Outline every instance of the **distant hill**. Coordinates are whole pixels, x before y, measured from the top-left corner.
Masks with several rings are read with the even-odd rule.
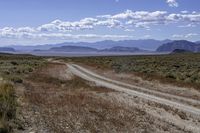
[[[49,51],[62,52],[92,52],[99,51],[97,49],[89,47],[77,46],[63,46],[59,47],[54,47],[49,49]]]
[[[185,50],[181,49],[176,49],[172,51],[171,54],[175,54],[184,53],[192,53],[192,51]]]
[[[200,44],[200,41],[197,41],[194,43],[199,44]]]
[[[117,47],[113,47],[108,49],[101,50],[99,51],[108,52],[147,52],[144,50],[142,50],[138,48],[134,47],[129,47],[115,46]]]
[[[0,47],[0,52],[15,52],[15,49],[14,48],[6,47]]]
[[[199,45],[195,43],[184,40],[179,40],[175,41],[167,43],[164,44],[159,47],[158,47],[156,51],[159,52],[171,52],[177,49],[186,50],[186,51],[199,52],[200,50],[200,45]]]
[[[99,49],[107,49],[118,46],[127,47],[136,47],[140,49],[142,49],[154,51],[161,45],[165,43],[171,42],[171,40],[162,40],[146,39],[142,40],[143,39],[139,40],[126,40],[116,41],[108,40],[96,42],[67,42],[55,44],[49,44],[39,45],[31,46],[13,45],[9,46],[19,51],[34,51],[35,49],[40,50],[46,50],[50,49],[54,47],[69,46],[78,46],[89,47]]]
[[[125,47],[138,47],[136,48],[148,50],[155,51],[156,49],[157,48],[164,43],[172,42],[170,41],[172,40],[165,40],[159,41],[161,40],[148,39],[142,40],[142,39],[140,40],[126,40],[116,41],[108,40],[96,42],[88,43],[90,42],[81,42],[73,43],[67,42],[59,44],[55,44],[57,45],[64,46],[70,45],[77,46],[87,46],[98,49],[108,49],[114,47],[120,46]]]
[[[114,53],[123,52],[147,52],[147,50],[143,50],[135,47],[126,47],[118,46],[110,48],[104,49],[103,50],[89,47],[79,46],[62,46],[60,47],[55,47],[51,48],[48,50],[39,50],[37,49],[33,51],[37,52],[41,52],[45,51],[44,52],[48,51],[57,52],[116,52]]]

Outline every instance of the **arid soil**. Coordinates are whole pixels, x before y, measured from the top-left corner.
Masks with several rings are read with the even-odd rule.
[[[132,73],[117,73],[112,70],[104,69],[104,70],[96,68],[97,67],[85,65],[83,64],[79,64],[84,67],[95,72],[96,73],[106,77],[109,78],[116,80],[121,81],[125,83],[132,84],[132,85],[141,86],[145,88],[147,88],[151,90],[155,90],[157,91],[166,93],[175,95],[184,97],[193,99],[200,100],[200,92],[193,88],[182,87],[178,87],[174,85],[166,83],[166,84],[160,82],[156,80],[146,80]]]
[[[192,116],[184,112],[162,105],[142,99],[136,96],[132,96],[125,93],[98,86],[91,82],[86,81],[76,76],[69,70],[65,64],[53,63],[49,63],[48,65],[28,76],[22,85],[18,85],[17,90],[18,102],[20,103],[19,120],[22,127],[14,132],[35,133],[46,133],[83,132],[133,132],[137,133],[144,132],[150,133],[171,132],[175,133],[192,132],[196,132],[198,133],[200,125],[200,119],[192,117]],[[185,93],[183,94],[187,97],[190,96]]]

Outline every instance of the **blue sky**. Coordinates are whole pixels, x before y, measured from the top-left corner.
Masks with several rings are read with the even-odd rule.
[[[194,41],[200,40],[200,27],[199,29],[200,21],[200,7],[199,9],[200,1],[198,0],[0,0],[0,46],[17,44],[28,45],[51,43],[56,43],[70,41],[88,41],[86,42],[105,40],[143,39],[148,39],[152,38],[161,40],[166,39],[184,39]]]

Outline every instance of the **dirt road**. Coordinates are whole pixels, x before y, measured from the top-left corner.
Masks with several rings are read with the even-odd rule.
[[[125,83],[111,79],[105,77],[95,73],[81,66],[74,64],[67,64],[69,69],[73,74],[91,82],[94,82],[96,85],[101,86],[125,93],[125,94],[137,97],[144,99],[148,102],[154,102],[161,105],[170,107],[170,110],[177,110],[182,111],[188,114],[192,119],[188,121],[181,121],[176,119],[177,111],[171,116],[164,116],[153,113],[154,116],[164,120],[165,121],[171,122],[175,125],[181,128],[183,128],[189,131],[196,132],[198,133],[200,131],[199,122],[200,114],[200,110],[199,108],[192,105],[194,103],[199,105],[199,101],[197,100],[187,98],[168,94],[165,95],[164,93],[158,92],[144,88],[135,86]],[[152,109],[148,110],[151,112],[153,108],[149,107]],[[185,101],[189,102],[187,103],[189,104],[185,104]],[[181,99],[183,102],[178,101]],[[175,99],[179,99],[176,101]]]
[[[193,106],[193,104],[200,104],[194,99],[189,99],[185,97],[180,97],[176,98],[174,94],[170,100],[171,95],[164,96],[165,92],[160,92],[156,93],[152,92],[143,86],[136,88],[137,86],[132,85],[116,80],[112,77],[110,78],[102,76],[86,66],[82,67],[74,64],[66,64],[61,61],[50,61],[47,65],[43,66],[39,69],[28,76],[24,81],[17,89],[21,98],[21,115],[19,116],[23,129],[18,132],[25,132],[23,133],[32,132],[36,132],[40,133],[47,132],[103,132],[142,132],[157,133],[172,132],[179,133],[188,132],[199,133],[200,129],[200,119],[198,107]]]
[[[134,90],[132,90],[124,86],[129,86],[131,85],[127,84],[121,82],[106,78],[84,68],[80,66],[73,64],[68,64],[68,66],[72,72],[73,73],[78,76],[86,80],[94,82],[98,85],[102,86],[119,91],[127,93],[131,95],[137,96],[151,101],[166,105],[192,114],[200,116],[200,109],[188,105],[173,101],[163,98],[153,95],[147,93],[141,92]],[[200,102],[195,100],[183,98],[181,98],[187,101],[187,100],[193,102],[198,103]],[[174,96],[166,94],[166,95],[174,97]],[[157,93],[159,93],[158,91]]]

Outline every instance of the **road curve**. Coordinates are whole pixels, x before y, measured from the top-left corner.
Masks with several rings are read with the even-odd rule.
[[[114,80],[107,78],[92,72],[87,69],[86,69],[83,67],[73,64],[73,66],[80,70],[80,71],[85,72],[90,75],[94,77],[99,78],[103,80],[108,81],[117,85],[119,85],[127,88],[136,90],[142,92],[151,94],[156,95],[160,97],[170,98],[170,100],[173,99],[180,101],[182,101],[190,104],[200,106],[200,101],[198,100],[187,98],[175,95],[162,92],[161,92],[154,90],[149,89],[142,87],[137,86],[130,84]]]
[[[72,64],[68,64],[67,63],[68,67],[73,74],[86,80],[93,82],[95,82],[97,85],[102,86],[118,91],[126,93],[130,95],[137,96],[144,99],[158,103],[172,107],[180,110],[186,112],[196,115],[200,116],[200,109],[188,105],[173,101],[163,98],[153,95],[148,93],[142,92],[135,90],[129,89],[131,88],[126,85],[130,85],[121,82],[106,78],[95,73],[89,70],[78,65]],[[194,99],[194,101],[191,99],[192,102],[196,102]],[[135,85],[134,87],[136,87]],[[142,87],[141,89],[143,89]]]

